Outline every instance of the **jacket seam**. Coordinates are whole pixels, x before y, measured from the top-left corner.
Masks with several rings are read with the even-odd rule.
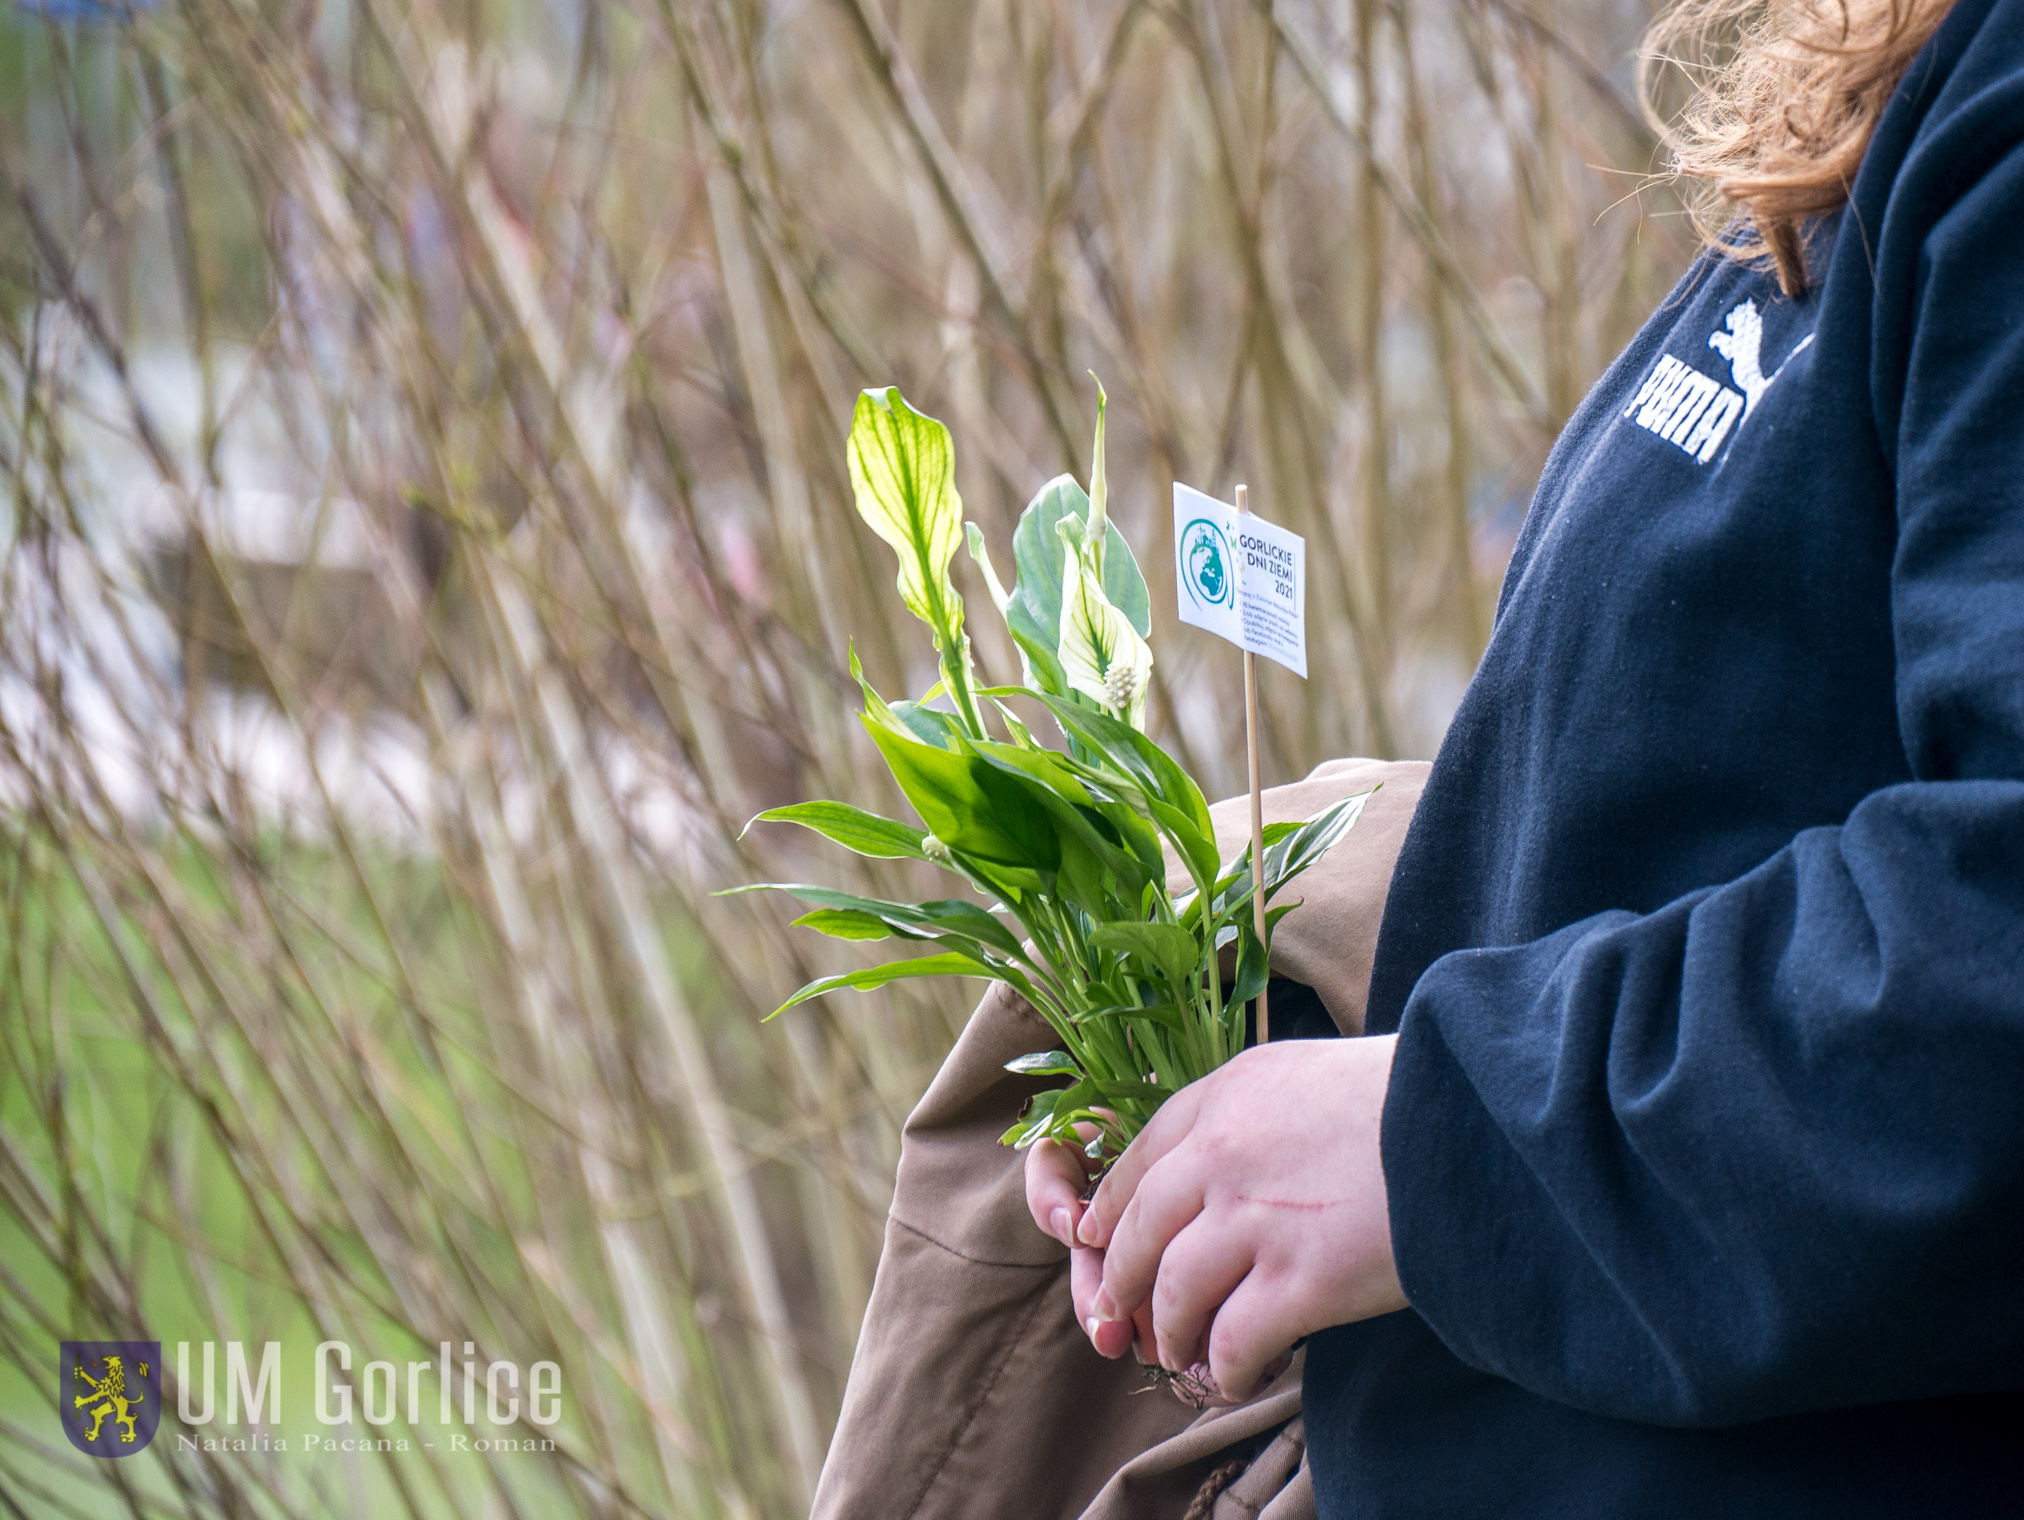
[[[906,1512],[906,1520],[915,1520],[930,1497],[949,1461],[964,1442],[1002,1377],[1005,1370],[1025,1339],[1034,1317],[1047,1296],[1043,1292],[1032,1295],[1001,1355],[953,1436],[947,1444],[916,1499]]]
[[[967,1263],[992,1268],[1041,1272],[1055,1272],[1066,1263],[1066,1255],[1052,1262],[1040,1263],[999,1261],[966,1253],[893,1214],[889,1216],[890,1222],[925,1242]]]

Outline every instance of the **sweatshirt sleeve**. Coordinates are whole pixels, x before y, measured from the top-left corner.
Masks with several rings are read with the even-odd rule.
[[[1897,485],[1898,539],[1891,586],[1898,719],[1913,780],[1870,794],[1836,827],[1807,830],[1746,875],[1643,914],[1605,913],[1528,944],[1447,954],[1422,975],[1404,1012],[1382,1136],[1395,1251],[1407,1297],[1457,1357],[1533,1392],[1595,1413],[1668,1426],[1713,1426],[1834,1407],[2017,1387],[2024,1360],[2024,409],[2024,153],[1982,136],[1983,170],[1935,216],[1899,271],[1878,267],[1878,350],[1897,324],[1895,374],[1872,390]]]

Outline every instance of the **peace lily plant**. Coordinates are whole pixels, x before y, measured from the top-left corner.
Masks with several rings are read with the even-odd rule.
[[[866,857],[930,861],[987,900],[882,901],[813,885],[775,883],[735,890],[783,890],[811,906],[795,923],[844,940],[899,940],[933,945],[933,952],[810,981],[775,1012],[842,988],[871,989],[905,978],[957,976],[1003,981],[1046,1018],[1060,1047],[1008,1063],[1013,1072],[1070,1079],[1036,1096],[1003,1139],[1021,1147],[1047,1136],[1083,1145],[1075,1125],[1094,1125],[1090,1157],[1117,1155],[1167,1097],[1230,1059],[1245,1043],[1245,1005],[1265,987],[1271,929],[1292,906],[1271,900],[1353,826],[1369,794],[1348,797],[1308,820],[1265,829],[1265,942],[1254,929],[1250,854],[1221,861],[1203,791],[1143,730],[1152,660],[1148,587],[1130,550],[1108,516],[1101,384],[1089,491],[1065,474],[1047,483],[1025,509],[1013,539],[1016,586],[1004,589],[976,524],[963,524],[949,431],[887,386],[859,396],[847,447],[857,511],[898,556],[900,597],[932,633],[941,678],[921,700],[886,702],[850,658],[864,697],[863,723],[924,828],[825,800],[767,810],[753,821],[799,823]],[[950,566],[967,529],[968,546],[1021,657],[1021,685],[981,686]],[[1066,747],[1044,745],[1009,703],[1026,698],[1052,716]],[[1234,976],[1226,985],[1218,961],[1234,942]]]

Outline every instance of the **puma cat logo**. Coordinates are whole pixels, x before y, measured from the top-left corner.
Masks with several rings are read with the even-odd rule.
[[[1701,464],[1710,462],[1734,429],[1741,426],[1792,358],[1812,344],[1812,333],[1800,341],[1772,375],[1766,376],[1761,367],[1763,321],[1754,299],[1745,299],[1727,314],[1722,329],[1710,335],[1707,344],[1729,362],[1734,389],[1668,353],[1661,355],[1622,414],[1640,426],[1682,449]]]
[[[1729,360],[1733,379],[1745,398],[1743,420],[1747,419],[1761,398],[1792,358],[1809,346],[1813,340],[1811,332],[1799,342],[1778,369],[1767,377],[1761,370],[1762,319],[1754,299],[1746,299],[1727,314],[1724,325],[1728,331],[1711,334],[1707,344]]]

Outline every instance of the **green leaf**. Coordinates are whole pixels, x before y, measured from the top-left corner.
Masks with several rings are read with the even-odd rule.
[[[972,751],[991,766],[1033,784],[1064,803],[1091,808],[1096,800],[1070,767],[1055,752],[985,741],[971,744]]]
[[[1085,1076],[1067,1088],[1052,1090],[1054,1097],[1049,1107],[1056,1118],[1072,1120],[1076,1109],[1085,1107],[1092,1100],[1099,1096],[1096,1083]],[[1044,1092],[1036,1096],[1034,1107],[1038,1107],[1041,1100],[1047,1098],[1048,1094]]]
[[[893,386],[863,391],[857,402],[847,447],[849,472],[860,517],[898,554],[898,588],[907,607],[936,631],[937,641],[961,627],[961,602],[949,581],[948,566],[962,540],[961,502],[954,483],[952,443],[945,425],[914,410]]]
[[[1104,557],[1103,590],[1109,601],[1121,611],[1141,638],[1149,636],[1151,623],[1149,590],[1131,549],[1113,523],[1109,528]]]
[[[1123,910],[1117,874],[1108,868],[1104,859],[1081,834],[1069,829],[1060,835],[1063,848],[1062,859],[1054,884],[1054,895],[1063,903],[1087,917],[1101,921],[1115,917]]]
[[[1023,948],[999,919],[976,904],[959,900],[931,900],[918,903],[904,903],[869,898],[818,885],[795,883],[763,883],[730,889],[718,895],[737,895],[757,891],[781,891],[823,909],[868,915],[913,936],[959,935],[1013,958],[1024,958]]]
[[[1054,871],[1060,863],[1060,842],[1045,806],[1028,794],[1024,783],[990,766],[975,754],[960,754],[924,743],[902,727],[871,722],[868,714],[866,725],[901,788],[929,831],[955,852],[1000,865],[1044,872]]]
[[[895,719],[917,738],[938,748],[959,749],[967,737],[958,721],[953,715],[928,708],[920,703],[903,700],[890,705],[890,711]]]
[[[1026,1106],[1025,1117],[1030,1120],[1039,1118],[1051,1113],[1058,1106],[1059,1098],[1073,1088],[1054,1088],[1043,1090],[1032,1097]]]
[[[789,1009],[816,997],[840,990],[873,990],[898,980],[947,975],[1002,980],[990,966],[967,955],[949,952],[915,959],[892,962],[847,973],[820,978],[805,985],[771,1014],[766,1016],[768,1020]]]
[[[1024,1149],[1043,1136],[1052,1128],[1055,1114],[1062,1096],[1073,1089],[1054,1088],[1044,1090],[1034,1095],[1024,1110],[1020,1119],[1001,1136],[1000,1143]]]
[[[1056,529],[1063,516],[1085,519],[1090,502],[1074,477],[1064,474],[1052,479],[1037,492],[1023,512],[1014,537],[1014,557],[1017,582],[1008,604],[1007,621],[1018,631],[1015,609],[1022,614],[1033,639],[1051,651],[1058,643],[1065,554]]]
[[[1341,799],[1300,825],[1267,851],[1265,874],[1266,895],[1268,902],[1275,893],[1317,861],[1354,826],[1377,787]]]
[[[993,702],[1017,747],[1024,749],[1037,749],[1042,748],[1033,737],[1030,730],[1014,711],[1001,700],[994,698]]]
[[[1044,693],[1031,693],[1047,707],[1063,728],[1138,782],[1152,797],[1173,807],[1193,830],[1213,840],[1214,831],[1206,800],[1184,769],[1147,736],[1131,726],[1102,713]]]
[[[895,551],[899,561],[897,585],[905,605],[931,629],[949,691],[969,732],[983,732],[972,693],[969,644],[963,633],[964,605],[950,578],[948,567],[963,538],[961,501],[954,482],[952,442],[945,425],[912,409],[894,386],[862,391],[856,405],[847,446],[848,466],[859,516]]]
[[[1078,1026],[1101,1019],[1109,1019],[1121,1021],[1141,1020],[1181,1033],[1188,1031],[1185,1016],[1177,1005],[1169,1003],[1147,1005],[1115,1004],[1074,1013],[1070,1018]]]
[[[981,888],[1016,910],[1035,894],[1051,889],[1053,875],[1034,869],[987,862],[972,856],[961,858],[960,868]]]
[[[1266,849],[1265,876],[1267,901],[1321,858],[1355,824],[1377,787],[1337,801],[1307,820],[1286,827],[1282,825],[1269,826],[1267,832],[1278,839]],[[1215,910],[1220,916],[1245,911],[1252,894],[1251,859],[1249,847],[1234,856],[1216,885]]]
[[[998,917],[973,903],[957,899],[926,900],[912,906],[917,916],[912,925],[928,933],[960,934],[1013,958],[1023,958],[1025,953],[1021,945]]]
[[[1102,916],[1100,898],[1102,883],[1090,876],[1088,866],[1108,872],[1121,888],[1137,894],[1155,873],[1119,844],[1116,830],[1095,807],[1095,800],[1070,767],[1053,751],[984,742],[971,746],[978,758],[1028,787],[1029,794],[1054,817],[1063,852],[1058,869],[1065,878],[1079,871],[1073,886],[1078,888],[1077,905]],[[1071,840],[1091,858],[1087,863],[1070,856]],[[1063,894],[1070,892],[1071,883],[1063,883]]]
[[[1264,947],[1250,927],[1246,926],[1241,931],[1235,975],[1226,1001],[1230,1005],[1240,1005],[1254,1000],[1265,987],[1269,978],[1268,958]]]
[[[1089,942],[1094,949],[1134,957],[1155,968],[1173,983],[1177,991],[1188,987],[1191,981],[1198,978],[1203,968],[1201,948],[1194,934],[1178,925],[1155,923],[1121,922],[1100,925],[1089,934]]]
[[[968,550],[973,560],[979,567],[985,579],[990,596],[1002,616],[1006,611],[1010,599],[992,563],[981,528],[973,521],[964,524]]]
[[[1160,1083],[1143,1082],[1099,1081],[1091,1084],[1096,1090],[1096,1095],[1108,1102],[1150,1103],[1155,1106],[1166,1098],[1173,1095],[1174,1089]]]
[[[1017,1075],[1034,1076],[1057,1074],[1082,1076],[1082,1068],[1069,1053],[1057,1050],[1024,1055],[1004,1063],[1004,1069]]]
[[[1213,880],[1215,840],[1194,821],[1206,815],[1206,804],[1186,774],[1141,734],[1137,746],[1116,757],[1103,751],[1103,739],[1121,730],[1137,734],[1108,716],[1078,705],[1078,699],[1049,701],[1045,693],[1016,688],[986,688],[984,696],[1024,695],[1044,701],[1056,714],[1076,751],[1061,759],[1081,780],[1110,794],[1096,798],[1097,811],[1111,825],[1111,833],[1138,861],[1123,875],[1141,885],[1164,882],[1167,870],[1158,834],[1145,820],[1148,809],[1155,823],[1173,835],[1193,874]],[[1189,806],[1185,811],[1162,802],[1154,789],[1162,779],[1161,771],[1147,761],[1147,754],[1166,768],[1166,779],[1180,789]]]
[[[1158,832],[1136,809],[1124,802],[1100,800],[1095,803],[1097,812],[1115,829],[1124,845],[1145,868],[1150,881],[1165,881],[1166,861],[1161,849]]]
[[[1064,697],[1069,696],[1071,691],[1056,648],[1057,639],[1041,630],[1030,612],[1015,600],[1007,611],[1007,627],[1021,654],[1028,686]]]
[[[1197,878],[1212,883],[1218,879],[1219,864],[1216,843],[1213,833],[1200,828],[1190,813],[1154,797],[1148,797],[1148,804],[1155,820],[1165,828]]]
[[[785,822],[800,824],[861,855],[874,858],[926,858],[921,847],[923,831],[906,824],[875,815],[845,803],[833,801],[812,801],[767,810],[755,816],[745,830],[758,823]]]
[[[874,914],[857,910],[824,908],[812,911],[793,920],[791,926],[810,928],[834,938],[856,941],[872,941],[898,937],[916,939],[924,937],[900,930],[886,920]]]
[[[916,737],[914,731],[895,712],[870,683],[864,674],[853,640],[849,646],[849,671],[858,684],[865,701],[865,707],[861,717],[868,727],[877,726],[904,737]]]

